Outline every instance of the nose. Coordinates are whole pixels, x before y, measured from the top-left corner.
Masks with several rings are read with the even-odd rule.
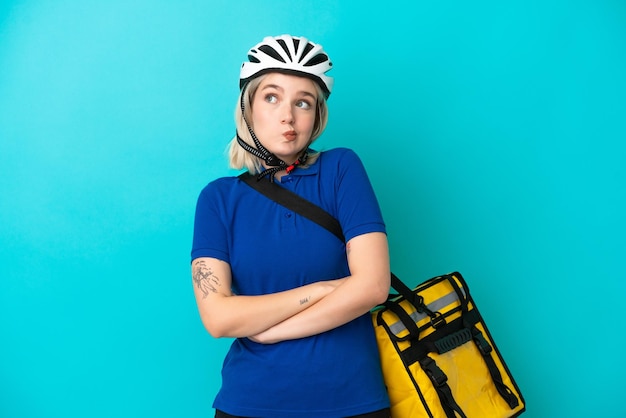
[[[288,124],[292,124],[294,120],[292,107],[286,104],[282,110],[281,119],[282,123]]]

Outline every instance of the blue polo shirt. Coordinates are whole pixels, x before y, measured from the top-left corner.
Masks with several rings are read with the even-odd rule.
[[[311,337],[266,345],[254,343],[246,338],[235,339],[225,359],[222,370],[222,386],[212,406],[232,415],[274,418],[339,418],[375,411],[389,406],[379,363],[377,346],[369,313],[340,327]],[[212,257],[230,263],[234,292],[243,295],[258,295],[278,292],[318,281],[346,277],[349,273],[344,243],[322,227],[265,197],[236,177],[225,177],[211,182],[202,190],[197,203],[191,258]],[[317,161],[308,168],[295,170],[278,184],[319,205],[339,220],[347,241],[356,236],[372,232],[385,232],[385,227],[376,198],[362,163],[353,151],[343,148],[321,152]]]

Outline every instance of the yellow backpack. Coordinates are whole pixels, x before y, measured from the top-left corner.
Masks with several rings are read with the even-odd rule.
[[[391,298],[372,312],[385,382],[391,402],[391,418],[505,418],[519,416],[525,409],[524,400],[471,297],[466,283],[460,273],[456,272],[430,279],[411,290],[392,273],[392,285],[400,294]]]

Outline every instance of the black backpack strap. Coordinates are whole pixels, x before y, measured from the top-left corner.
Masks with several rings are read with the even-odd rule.
[[[447,377],[444,372],[440,369],[432,358],[427,355],[419,361],[422,368],[431,381],[440,399],[441,405],[445,413],[447,418],[456,418],[458,416],[462,418],[467,418],[467,417],[461,408],[456,402],[454,398],[450,387],[447,383]]]
[[[478,328],[475,325],[470,328],[473,335],[473,339],[477,346],[482,356],[489,371],[495,386],[498,392],[511,409],[515,409],[519,404],[519,400],[515,394],[503,381],[503,379],[499,369],[492,355],[493,348]]]
[[[254,189],[283,206],[303,216],[328,230],[344,243],[345,241],[341,226],[337,219],[320,207],[292,192],[272,182],[266,181],[264,178],[259,180],[248,172],[239,175],[239,178]]]

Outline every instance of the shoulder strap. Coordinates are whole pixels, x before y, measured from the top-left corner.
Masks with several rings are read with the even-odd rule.
[[[247,171],[239,176],[240,179],[253,188],[272,200],[289,209],[290,209],[327,229],[343,242],[345,241],[341,226],[337,219],[320,207],[292,192],[274,183],[258,179]]]
[[[336,236],[343,242],[345,241],[341,226],[337,219],[320,207],[292,192],[272,182],[261,180],[247,172],[239,175],[240,179],[254,189],[283,206],[307,218],[328,230]],[[391,273],[391,285],[395,289],[408,300],[415,305],[417,303],[415,295],[410,288],[399,279],[395,274]]]

